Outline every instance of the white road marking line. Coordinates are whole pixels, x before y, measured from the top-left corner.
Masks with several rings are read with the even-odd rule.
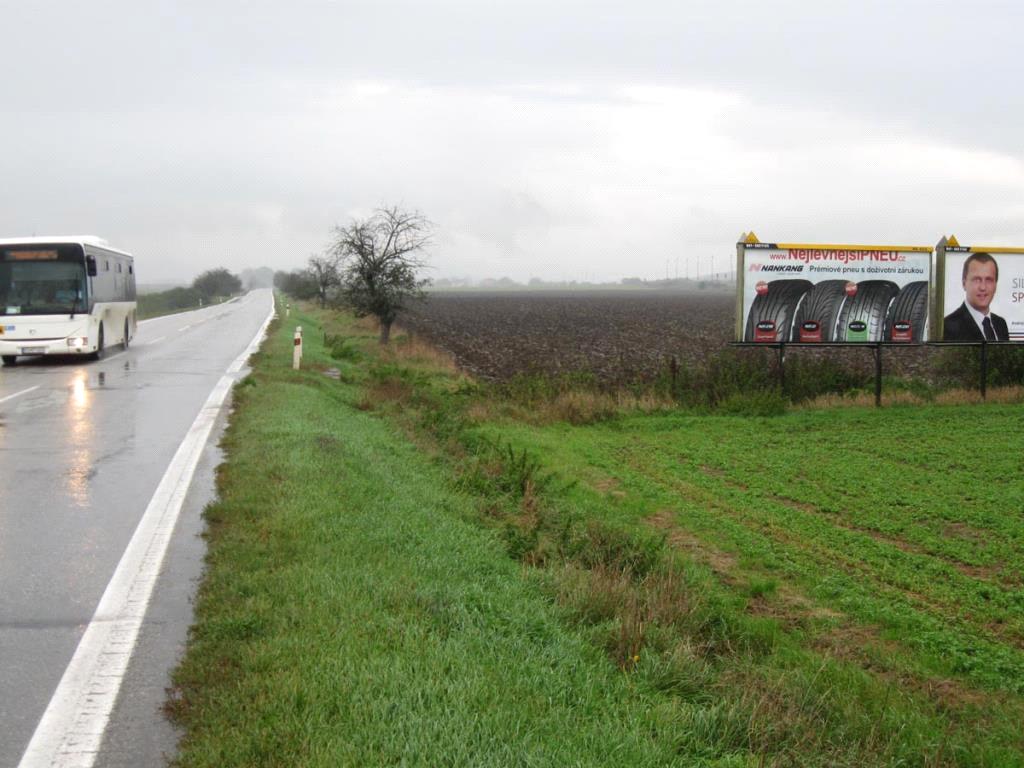
[[[179,333],[180,331],[184,331],[193,326],[191,325],[193,324],[188,324],[178,329]]]
[[[178,449],[147,507],[45,712],[40,720],[19,764],[19,768],[91,768],[98,756],[109,718],[125,675],[172,534],[191,480],[224,400],[235,382],[235,376],[261,342],[274,312],[273,304],[257,335],[232,363],[213,389]]]
[[[19,396],[26,394],[39,388],[39,385],[36,385],[4,397],[0,398],[0,403],[3,403],[13,399]]]
[[[141,344],[138,346],[147,346],[157,344],[157,343],[166,339],[166,336],[162,336],[155,339]]]

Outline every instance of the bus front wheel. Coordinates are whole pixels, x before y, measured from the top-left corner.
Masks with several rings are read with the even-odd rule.
[[[2,355],[2,362],[4,366],[14,366],[16,363],[16,355]]]
[[[128,319],[125,319],[124,325],[124,329],[123,344],[125,351],[129,348],[130,341],[129,330],[129,324]]]
[[[101,359],[103,355],[105,343],[104,340],[104,328],[102,322],[99,327],[97,350],[92,354],[92,359],[97,360]]]

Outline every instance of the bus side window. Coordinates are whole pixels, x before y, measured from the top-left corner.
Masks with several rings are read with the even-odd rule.
[[[109,259],[105,259],[104,262],[104,271],[110,271],[110,264]]]

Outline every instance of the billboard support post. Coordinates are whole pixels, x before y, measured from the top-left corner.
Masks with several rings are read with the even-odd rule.
[[[778,347],[778,359],[779,381],[779,389],[781,397],[785,397],[786,393],[785,382],[785,343],[780,343]]]
[[[737,286],[739,286],[742,280],[745,255],[745,244],[747,240],[748,234],[744,232],[740,236],[736,246],[736,268]],[[740,341],[743,337],[743,296],[742,291],[737,290],[736,302],[735,331],[735,339]]]
[[[932,338],[936,340],[944,339],[944,316],[943,309],[945,305],[945,290],[946,248],[950,243],[947,237],[943,236],[938,242],[935,248],[932,263],[932,269],[934,278],[929,289],[930,327]],[[953,244],[959,245],[954,235]]]
[[[987,349],[988,345],[987,341],[982,341],[981,345],[980,360],[980,392],[982,400],[986,399],[987,380],[988,358]]]
[[[875,403],[876,407],[881,407],[882,381],[882,349],[881,344],[874,344],[875,370]]]

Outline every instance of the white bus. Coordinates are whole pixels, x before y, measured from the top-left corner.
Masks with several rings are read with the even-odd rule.
[[[128,345],[136,330],[136,287],[133,256],[112,248],[102,239],[92,236],[0,239],[0,356],[4,365],[14,365],[19,355],[87,355],[94,359],[99,358],[106,347],[116,344]]]

